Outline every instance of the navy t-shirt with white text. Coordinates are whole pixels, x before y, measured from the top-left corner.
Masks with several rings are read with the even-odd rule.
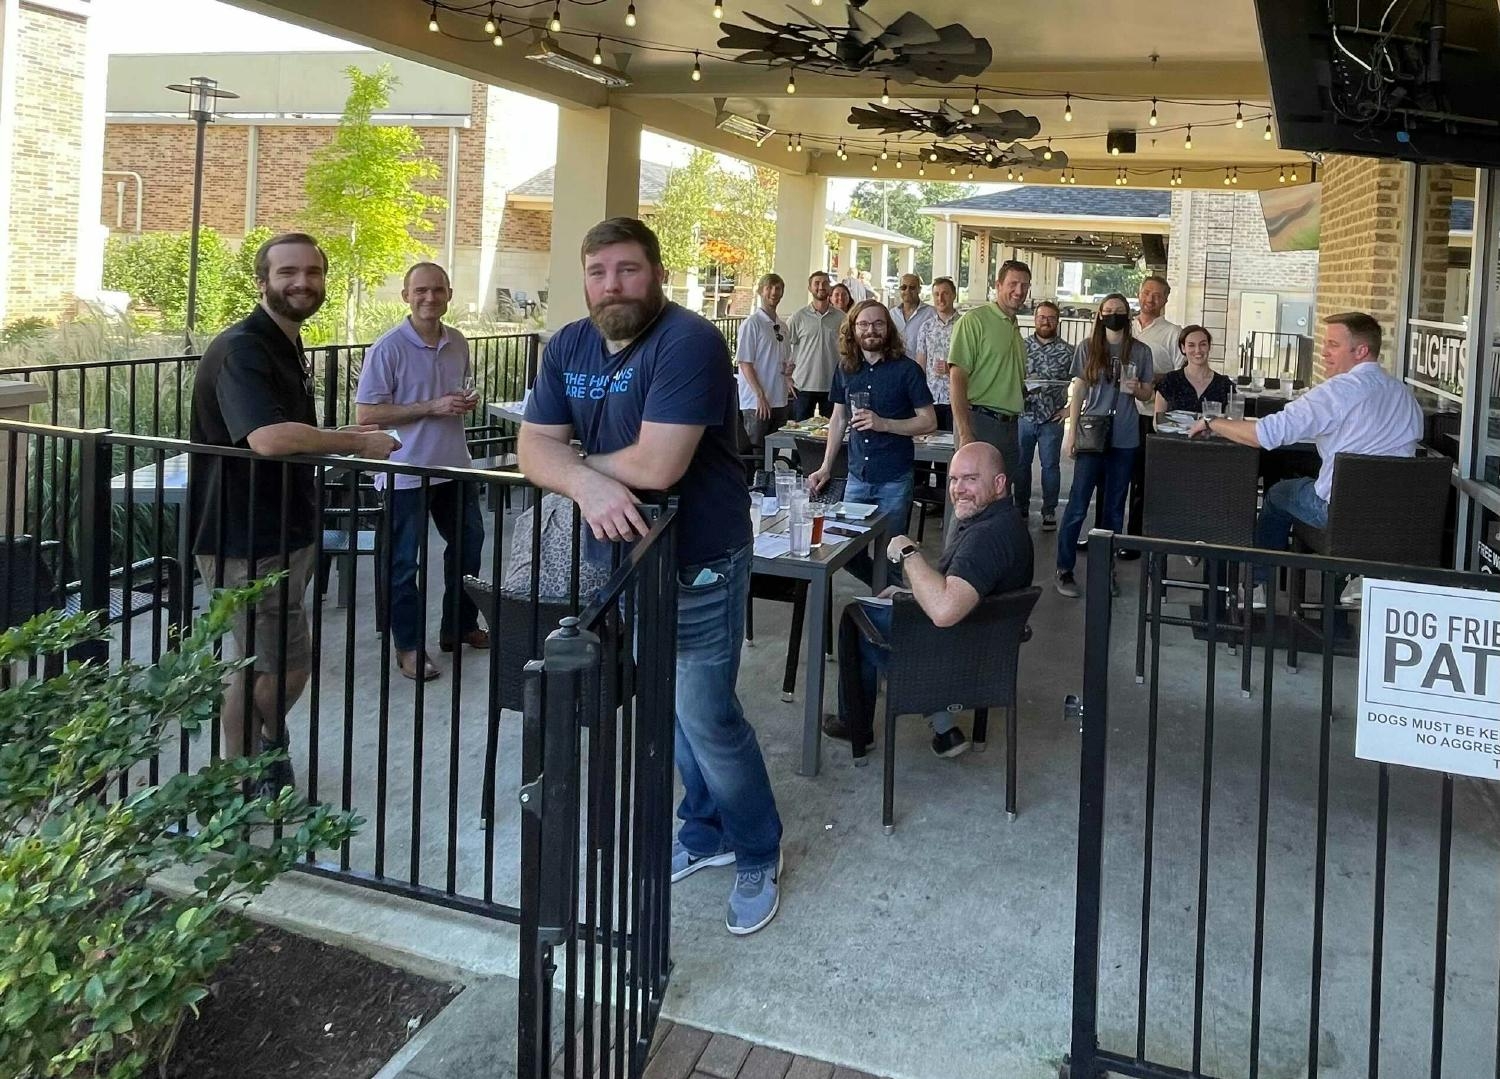
[[[706,429],[676,490],[679,497],[678,565],[690,567],[715,560],[751,541],[748,491],[736,444],[738,405],[734,372],[724,337],[709,321],[670,302],[652,326],[623,353],[611,354],[600,332],[588,317],[566,325],[549,340],[526,409],[526,422],[550,426],[569,425],[588,454],[614,453],[638,442],[642,422],[701,425]]]

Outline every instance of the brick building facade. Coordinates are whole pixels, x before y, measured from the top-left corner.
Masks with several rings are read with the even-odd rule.
[[[102,55],[89,29],[89,6],[76,0],[0,0],[0,231],[6,251],[0,271],[0,323],[31,316],[53,318],[68,312],[79,293],[93,294],[103,241],[98,233],[92,179],[97,169],[98,138],[90,107],[103,81]]]

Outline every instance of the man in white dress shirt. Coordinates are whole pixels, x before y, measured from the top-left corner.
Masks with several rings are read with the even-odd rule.
[[[1268,490],[1256,526],[1256,546],[1268,549],[1285,550],[1296,520],[1318,528],[1326,527],[1336,456],[1340,452],[1412,458],[1424,428],[1421,410],[1410,388],[1379,365],[1382,331],[1377,321],[1367,313],[1352,312],[1329,316],[1322,353],[1327,379],[1278,412],[1257,421],[1220,418],[1198,420],[1189,434],[1211,433],[1251,447],[1273,449],[1307,441],[1315,442],[1322,463],[1316,479],[1301,477],[1282,480]],[[1255,567],[1254,608],[1264,609],[1269,569]]]
[[[788,401],[795,391],[792,382],[791,349],[787,328],[777,315],[777,307],[784,294],[784,281],[778,274],[768,273],[757,284],[758,306],[740,325],[735,356],[738,374],[739,407],[749,447],[760,450],[767,435],[780,429],[788,420]]]
[[[922,281],[916,274],[905,274],[900,278],[898,288],[900,298],[898,304],[889,307],[891,319],[906,346],[907,354],[915,359],[923,328],[936,314],[934,307],[921,300]]]

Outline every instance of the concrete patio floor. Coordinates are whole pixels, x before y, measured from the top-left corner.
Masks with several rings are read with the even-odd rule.
[[[1046,588],[1032,620],[1036,636],[1022,652],[1018,819],[1004,818],[1004,725],[992,716],[989,751],[941,761],[931,754],[923,721],[902,719],[898,739],[895,834],[881,834],[879,749],[870,768],[854,769],[846,747],[826,741],[822,775],[796,776],[803,699],[779,700],[789,606],[758,603],[756,643],[744,651],[739,694],[760,735],[785,827],[782,910],[768,929],[748,938],[730,937],[722,924],[730,871],[706,870],[673,888],[673,975],[663,1014],[674,1020],[897,1079],[1029,1079],[1055,1075],[1069,1042],[1078,797],[1078,730],[1061,716],[1063,695],[1081,690],[1084,605]],[[1260,1075],[1304,1076],[1312,942],[1320,662],[1315,654],[1289,674],[1279,653],[1275,673]],[[1191,1064],[1205,652],[1186,629],[1163,628],[1147,1057],[1181,1067]],[[1203,1073],[1229,1075],[1248,1071],[1263,650],[1256,650],[1253,697],[1240,697],[1237,660],[1219,647],[1203,1011]],[[1337,661],[1330,780],[1320,1076],[1367,1074],[1376,766],[1352,757],[1353,661]],[[1123,564],[1114,621],[1100,1008],[1100,1043],[1127,1053],[1135,1047],[1147,689],[1133,681],[1136,564]],[[1437,898],[1437,776],[1409,772],[1392,776],[1381,1064],[1387,1075],[1411,1075],[1428,1068]],[[1450,1075],[1494,1070],[1500,815],[1485,784],[1459,780],[1455,799],[1445,1053]],[[353,806],[371,821],[351,852],[355,869],[374,868],[381,661],[361,588],[352,705]],[[477,822],[485,678],[481,653],[467,652],[456,752],[461,780],[453,818],[458,891],[480,894],[486,834]],[[445,677],[428,685],[422,733],[424,790],[418,865],[424,882],[441,887],[448,854],[451,657],[437,657]],[[385,709],[388,762],[385,873],[406,880],[412,846],[409,817],[414,684],[393,675]],[[516,902],[519,716],[502,719],[493,895]],[[342,621],[327,625],[319,737],[319,795],[337,802],[344,731]],[[509,953],[514,927],[472,919],[475,933]],[[308,760],[306,701],[291,720],[300,777]],[[1037,581],[1050,582],[1055,535],[1037,533]],[[855,581],[841,577],[839,600],[855,595]],[[926,547],[937,550],[942,533],[929,529]],[[401,935],[401,918],[381,931]]]

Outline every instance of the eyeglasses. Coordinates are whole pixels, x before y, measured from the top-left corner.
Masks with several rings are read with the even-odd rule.
[[[857,330],[861,330],[884,329],[888,324],[884,319],[880,321],[857,321],[853,324]]]
[[[902,291],[920,291],[921,286],[918,284],[903,284],[898,287]]]

